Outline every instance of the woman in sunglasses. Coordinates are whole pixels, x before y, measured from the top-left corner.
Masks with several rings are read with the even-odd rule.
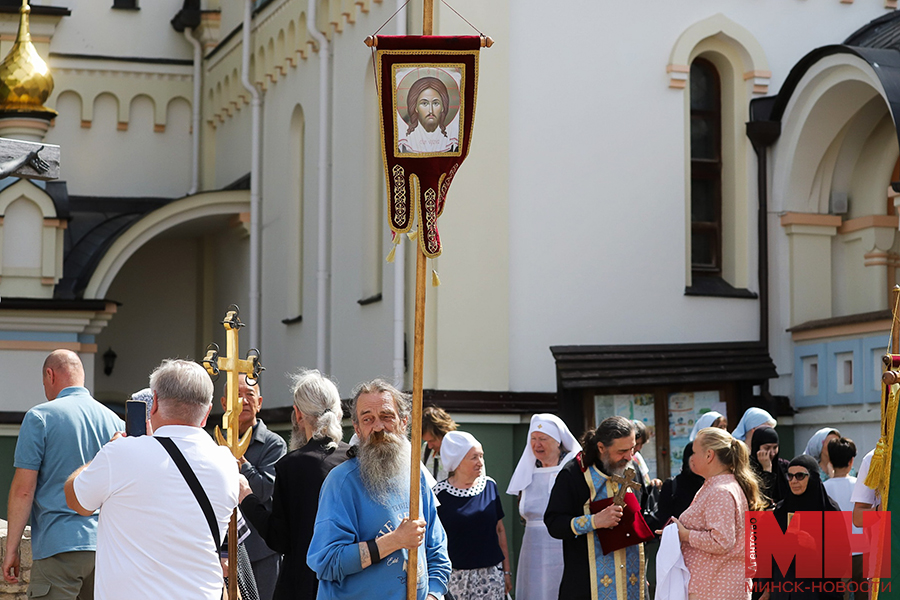
[[[818,462],[811,455],[803,454],[790,461],[786,474],[790,491],[775,507],[774,515],[782,531],[787,531],[788,525],[798,512],[811,511],[840,511],[838,505],[829,497],[821,480]],[[840,580],[810,579],[798,579],[795,574],[795,564],[791,565],[787,573],[782,576],[779,568],[773,559],[773,582],[782,582],[781,591],[764,592],[760,600],[840,600],[844,594],[835,590]],[[823,552],[824,548],[818,548],[817,552]],[[792,582],[785,587],[784,582]],[[830,585],[823,585],[828,580]],[[819,539],[823,539],[820,531]]]

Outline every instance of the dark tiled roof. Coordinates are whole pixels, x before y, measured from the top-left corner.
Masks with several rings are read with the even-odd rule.
[[[65,200],[70,220],[66,232],[63,277],[55,288],[54,297],[60,299],[81,298],[85,289],[99,262],[116,239],[134,223],[148,213],[173,201],[171,198],[66,196]]]
[[[875,19],[856,31],[843,42],[846,45],[867,48],[894,49],[900,50],[900,12],[891,12]]]
[[[556,361],[560,389],[567,389],[617,387],[641,385],[662,385],[676,383],[693,383],[723,381],[761,381],[777,376],[776,368],[766,348],[757,342],[724,342],[720,343],[604,346],[555,346],[550,348]]]

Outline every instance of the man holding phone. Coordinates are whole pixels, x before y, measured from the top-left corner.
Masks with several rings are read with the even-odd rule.
[[[217,445],[203,429],[212,405],[213,384],[203,367],[190,361],[166,359],[152,374],[150,380],[153,397],[150,420],[154,436],[124,437],[104,447],[91,462],[72,473],[64,485],[68,506],[80,514],[88,514],[99,508],[101,516],[97,544],[96,600],[155,600],[159,598],[189,598],[195,600],[220,600],[222,592],[222,572],[218,550],[238,498],[238,474],[233,457],[227,447]]]
[[[44,391],[48,402],[34,407],[24,417],[17,442],[14,461],[15,471],[8,502],[8,535],[2,569],[5,581],[17,583],[20,573],[19,545],[26,523],[31,515],[33,564],[28,591],[29,597],[39,597],[48,600],[92,598],[98,517],[90,513],[80,515],[67,508],[62,485],[71,471],[91,459],[117,432],[124,429],[124,423],[110,410],[95,400],[84,386],[85,377],[82,362],[75,352],[60,349],[53,352],[45,359],[42,370]]]

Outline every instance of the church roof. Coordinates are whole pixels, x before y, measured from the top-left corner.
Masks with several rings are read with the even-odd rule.
[[[843,43],[845,45],[866,48],[888,48],[900,50],[900,12],[891,12],[873,20],[849,36]]]
[[[54,289],[54,297],[58,299],[80,299],[98,264],[114,241],[134,223],[150,212],[173,201],[172,198],[72,196],[65,195],[70,219],[66,232],[63,276]]]

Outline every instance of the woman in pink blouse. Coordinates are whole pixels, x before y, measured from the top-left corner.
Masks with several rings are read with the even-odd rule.
[[[700,431],[693,442],[693,454],[690,460],[690,470],[706,479],[689,508],[673,521],[677,523],[685,564],[690,574],[689,600],[748,600],[751,596],[745,572],[745,514],[747,510],[764,510],[757,482],[749,466],[749,455],[746,446],[725,431],[717,428],[705,428]]]

